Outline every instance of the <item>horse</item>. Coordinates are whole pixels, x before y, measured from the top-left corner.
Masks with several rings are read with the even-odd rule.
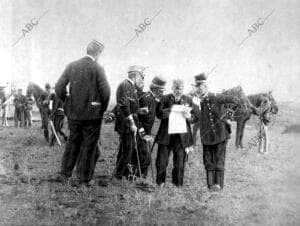
[[[247,114],[247,110],[250,103],[248,99],[244,93],[241,86],[237,86],[227,90],[222,90],[220,94],[231,95],[238,97],[240,101],[238,105],[229,104],[225,104],[226,114],[226,115],[224,118],[226,121],[228,118],[232,120],[235,116],[236,119],[236,115]],[[198,121],[194,123],[193,128],[192,135],[193,133],[193,139],[196,144],[196,138],[197,132],[200,128],[200,121]],[[193,92],[188,93],[188,94],[191,98],[195,96],[195,93]],[[235,112],[234,116],[230,116],[227,116],[231,113]]]
[[[38,85],[31,82],[28,83],[30,84],[28,84],[26,92],[26,96],[30,96],[33,95],[35,100],[36,105],[39,110],[41,119],[41,123],[42,121],[42,116],[41,107],[39,101],[40,96],[44,93],[45,93],[45,90],[44,90],[39,86]]]
[[[268,91],[270,92],[249,95],[247,96],[250,102],[256,109],[256,110],[252,112],[253,114],[258,116],[259,118],[259,132],[258,136],[259,148],[259,152],[267,154],[269,150],[269,140],[268,125],[272,122],[272,118],[271,114],[275,116],[278,112],[278,108],[279,110],[277,103],[272,94],[272,91]],[[251,118],[249,117],[248,119],[244,120],[237,121],[237,123],[244,124]],[[240,147],[242,147],[242,143],[240,139]],[[241,140],[243,136],[241,134]],[[243,130],[240,132],[243,133]]]
[[[268,130],[268,126],[271,121],[271,114],[276,115],[278,112],[278,106],[272,94],[272,91],[265,93],[252,94],[247,96],[244,93],[241,87],[237,87],[224,91],[223,94],[234,95],[240,99],[240,104],[236,109],[231,120],[237,122],[236,131],[236,135],[235,144],[236,148],[243,148],[243,141],[242,143],[246,123],[251,117],[251,115],[255,115],[259,117],[259,132],[258,136],[259,148],[259,152],[264,153],[268,153],[268,146],[269,139]]]
[[[231,121],[235,121],[237,123],[236,130],[236,135],[235,144],[236,148],[243,148],[243,141],[242,143],[246,123],[251,117],[251,115],[259,116],[260,123],[259,136],[259,151],[263,153],[268,153],[268,143],[269,139],[268,134],[268,125],[271,121],[270,113],[274,115],[278,113],[278,106],[273,96],[272,95],[272,91],[265,93],[254,94],[246,96],[243,91],[241,86],[237,86],[227,90],[224,90],[220,93],[227,95],[232,95],[237,97],[241,100],[237,106],[233,106],[232,104],[225,104],[226,111],[233,112],[232,116],[228,117]],[[196,143],[196,134],[200,126],[200,122],[195,122],[193,129],[193,134],[194,140]],[[264,141],[264,143],[261,142]]]

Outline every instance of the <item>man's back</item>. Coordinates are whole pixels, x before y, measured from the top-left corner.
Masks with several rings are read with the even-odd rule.
[[[88,57],[84,57],[68,65],[63,74],[59,80],[56,85],[56,92],[59,98],[65,101],[65,109],[68,119],[79,120],[89,120],[102,118],[103,113],[107,108],[109,100],[110,94],[110,88],[108,83],[106,77],[104,70],[94,61]],[[66,87],[69,83],[69,95],[67,98],[66,91]]]

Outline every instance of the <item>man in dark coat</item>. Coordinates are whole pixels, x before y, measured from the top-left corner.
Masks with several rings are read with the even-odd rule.
[[[181,133],[169,134],[168,128],[169,126],[169,118],[171,110],[174,105],[179,105],[192,106],[191,98],[183,94],[184,84],[182,80],[174,80],[172,87],[173,93],[163,96],[162,100],[159,104],[157,112],[157,116],[161,121],[159,129],[157,135],[155,139],[158,144],[158,148],[156,164],[157,172],[157,178],[156,180],[157,184],[163,187],[166,180],[166,171],[168,164],[169,155],[171,150],[173,151],[173,161],[172,182],[177,186],[183,186],[184,168],[186,156],[186,149],[193,145],[193,140],[191,130],[190,121],[190,117],[186,115],[191,112],[187,112],[184,114],[186,119],[185,122],[187,131],[185,133]]]
[[[117,89],[116,96],[117,105],[115,127],[115,131],[118,132],[120,140],[119,149],[118,156],[117,154],[116,172],[114,176],[118,179],[121,179],[123,175],[128,178],[129,175],[139,171],[139,167],[137,164],[137,138],[138,128],[140,127],[138,118],[139,104],[138,96],[137,91],[137,87],[141,87],[143,83],[144,79],[144,73],[145,67],[138,65],[134,65],[129,67],[128,72],[128,77],[122,82],[120,84]]]
[[[226,112],[223,104],[229,103],[238,104],[239,99],[233,96],[220,94],[215,94],[208,92],[206,80],[207,78],[204,73],[195,76],[195,87],[197,96],[192,100],[198,107],[199,113],[201,142],[203,146],[203,160],[207,175],[207,185],[209,189],[218,190],[223,189],[224,179],[224,173],[225,157],[227,141],[230,137],[229,125],[227,124],[226,117]]]
[[[155,76],[153,79],[148,92],[141,93],[139,97],[139,106],[140,108],[138,116],[140,123],[141,128],[143,129],[145,134],[144,138],[140,139],[138,145],[140,160],[142,176],[146,179],[148,169],[151,159],[151,155],[149,145],[150,140],[148,140],[151,136],[151,132],[155,119],[158,104],[162,97],[164,89],[165,91],[166,80],[159,76]]]
[[[51,90],[51,87],[49,83],[46,83],[45,86],[45,90],[47,90],[43,93],[41,95],[38,100],[39,105],[41,110],[42,128],[44,132],[44,136],[47,142],[49,142],[49,132],[48,127],[50,111],[49,106]]]
[[[25,97],[22,93],[22,89],[18,89],[18,92],[13,101],[15,109],[14,116],[15,127],[18,127],[18,123],[20,122],[19,126],[22,127],[25,125],[24,114],[25,106],[26,102],[26,98]]]
[[[80,59],[69,64],[57,82],[55,88],[56,95],[65,103],[65,113],[67,118],[70,131],[69,137],[62,160],[61,173],[62,177],[71,177],[74,168],[78,157],[80,153],[80,159],[78,159],[79,169],[79,180],[81,184],[90,185],[93,176],[94,170],[97,160],[97,146],[101,128],[103,114],[106,110],[109,102],[110,94],[110,88],[103,68],[97,62],[98,59],[104,47],[100,42],[94,40],[87,46],[87,56]],[[67,96],[67,85],[69,85],[69,92]]]
[[[59,134],[63,137],[65,141],[67,141],[67,137],[65,133],[62,131],[64,120],[64,114],[63,103],[54,92],[50,96],[50,103],[49,105],[51,113],[50,115],[50,119],[52,120],[55,131],[57,134],[58,135]],[[50,139],[50,146],[52,146],[54,144],[55,138],[56,140],[53,130]]]

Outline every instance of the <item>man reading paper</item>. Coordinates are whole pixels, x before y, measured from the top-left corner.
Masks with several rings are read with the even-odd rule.
[[[161,121],[159,129],[156,137],[156,141],[158,144],[158,149],[156,163],[157,172],[157,176],[156,181],[159,186],[163,187],[166,180],[166,169],[167,169],[170,152],[173,151],[173,161],[172,182],[177,186],[183,186],[184,166],[186,155],[185,149],[193,145],[193,140],[191,131],[190,120],[190,116],[189,109],[184,106],[192,106],[192,100],[187,96],[183,95],[184,84],[182,80],[174,80],[172,87],[172,93],[163,96],[162,100],[159,104],[157,111],[157,116]],[[174,110],[183,109],[180,113],[184,118],[183,122],[183,126],[184,130],[175,131],[176,129],[172,127],[169,131],[169,126],[174,124],[170,117],[173,117],[172,114],[176,115],[175,111],[170,110],[175,106]],[[174,123],[179,124],[178,121]]]

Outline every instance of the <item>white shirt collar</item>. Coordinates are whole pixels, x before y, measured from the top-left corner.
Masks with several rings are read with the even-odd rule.
[[[134,85],[134,82],[129,78],[125,78],[133,85]]]
[[[92,56],[87,54],[86,56],[88,57],[94,61],[96,61],[96,59]]]

